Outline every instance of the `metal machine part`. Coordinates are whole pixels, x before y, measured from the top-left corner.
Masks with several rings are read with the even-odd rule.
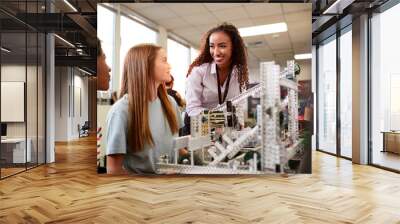
[[[297,93],[297,84],[294,73],[294,61],[288,61],[287,66],[281,73],[280,67],[272,62],[266,62],[260,63],[261,83],[249,89],[241,94],[209,111],[204,111],[199,115],[191,118],[191,135],[174,139],[175,155],[179,149],[186,146],[191,154],[191,159],[184,164],[179,164],[175,158],[175,164],[167,164],[165,158],[158,163],[158,173],[165,173],[172,172],[186,174],[250,174],[283,173],[288,166],[288,160],[295,155],[301,147],[298,134],[297,109],[298,104]],[[257,121],[253,128],[240,129],[237,117],[247,113],[247,108],[240,106],[250,96],[256,96],[260,98],[260,103],[257,107]],[[288,130],[281,130],[279,119],[279,113],[283,110],[287,111]],[[194,165],[194,152],[200,152],[203,166]],[[281,88],[285,88],[288,94],[286,98],[281,99]]]

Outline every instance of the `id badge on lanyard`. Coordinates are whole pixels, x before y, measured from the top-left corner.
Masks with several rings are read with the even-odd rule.
[[[229,70],[228,77],[226,81],[227,82],[226,85],[224,92],[223,98],[221,98],[221,89],[220,85],[219,76],[218,67],[216,66],[217,81],[218,91],[218,97],[219,105],[223,104],[223,102],[225,102],[229,89],[229,85],[231,76],[232,69]]]

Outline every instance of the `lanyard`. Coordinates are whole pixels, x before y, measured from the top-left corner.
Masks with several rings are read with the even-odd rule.
[[[226,81],[227,83],[224,91],[224,95],[222,99],[221,98],[221,90],[219,78],[218,67],[216,66],[217,81],[218,89],[218,96],[219,104],[222,104],[225,100],[227,96],[227,94],[229,90],[229,86],[231,75],[232,70],[231,68],[229,74],[228,72],[228,77]]]

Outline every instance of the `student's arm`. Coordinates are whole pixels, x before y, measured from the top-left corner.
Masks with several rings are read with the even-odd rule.
[[[170,96],[169,95],[169,99],[173,106],[175,110],[178,125],[178,129],[180,129],[184,127],[184,122],[181,115],[181,111],[176,101]],[[187,149],[188,148],[183,148],[179,149],[179,154],[180,156],[187,155],[189,153]],[[177,94],[179,94],[178,92]]]
[[[107,142],[106,146],[107,164],[106,162],[107,168],[107,174],[119,174],[128,173],[123,168],[123,159],[127,151],[127,142],[126,138],[127,132],[127,120],[123,113],[118,112],[115,108],[112,108],[109,113],[107,117]]]
[[[203,91],[202,78],[202,70],[196,67],[191,71],[191,72],[186,81],[186,95],[185,93],[186,101],[186,111],[190,117],[191,116],[198,115],[203,109],[204,111],[202,100],[202,95]]]
[[[123,159],[124,155],[122,154],[115,154],[113,155],[108,155],[107,158],[107,174],[127,174],[127,172],[124,168],[123,170]]]

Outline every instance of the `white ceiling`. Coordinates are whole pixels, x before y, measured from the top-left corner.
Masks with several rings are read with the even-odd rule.
[[[261,61],[267,61],[274,60],[278,62],[282,62],[293,58],[296,53],[311,53],[311,13],[312,7],[311,3],[205,3],[123,3],[127,8],[155,23],[165,27],[168,31],[173,33],[185,40],[195,47],[199,47],[201,38],[204,33],[211,28],[223,22],[229,22],[233,24],[238,28],[257,25],[262,25],[281,22],[286,22],[288,26],[288,32],[250,37],[245,37],[244,40],[248,47],[249,57]],[[252,47],[253,42],[261,42],[261,44]]]

